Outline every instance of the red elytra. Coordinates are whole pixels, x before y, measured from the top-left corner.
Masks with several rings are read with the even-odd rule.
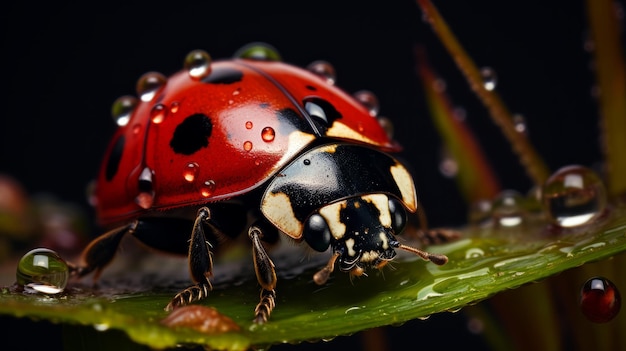
[[[325,79],[306,70],[282,62],[234,59],[211,63],[211,74],[201,79],[192,77],[184,70],[171,75],[150,101],[139,101],[126,125],[117,130],[107,151],[97,179],[96,194],[97,201],[96,208],[100,224],[105,226],[122,223],[153,210],[160,211],[232,198],[255,189],[317,138],[330,137],[368,144],[385,151],[397,151],[401,148],[388,137],[376,118],[371,116],[367,109],[342,90],[328,83]],[[315,99],[331,102],[339,117],[328,130],[317,129],[303,111],[306,99]]]

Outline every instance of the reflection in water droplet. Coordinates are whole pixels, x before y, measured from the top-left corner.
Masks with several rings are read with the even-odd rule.
[[[134,124],[132,128],[132,132],[135,136],[136,135],[140,133],[142,128],[141,124],[136,124],[135,125]]]
[[[479,258],[484,256],[484,252],[482,249],[478,248],[471,248],[467,250],[466,249],[465,257],[466,259],[475,258]]]
[[[522,224],[525,216],[525,199],[519,192],[512,190],[505,190],[498,195],[494,200],[492,204],[492,216],[496,224],[502,227],[514,227]]]
[[[495,89],[497,82],[497,77],[495,72],[492,68],[488,67],[483,67],[480,72],[483,79],[483,84],[485,89],[489,91],[491,91]]]
[[[150,168],[146,167],[142,170],[138,180],[138,184],[139,194],[136,196],[135,201],[139,206],[145,209],[149,209],[153,205],[155,196],[153,189],[153,172]]]
[[[587,280],[581,288],[579,302],[582,313],[591,321],[597,323],[603,323],[608,322],[614,318],[619,312],[621,308],[621,297],[619,291],[611,281],[603,277],[594,277]]]
[[[23,256],[19,261],[16,273],[17,284],[23,287],[26,291],[33,292],[40,292],[46,294],[56,294],[62,292],[66,287],[69,276],[69,269],[67,263],[55,252],[49,249],[43,248],[38,248],[30,251]]]
[[[126,95],[127,96],[122,96],[115,100],[112,106],[111,111],[112,116],[115,122],[119,126],[125,126],[129,121],[133,111],[137,105],[138,101],[135,97]]]
[[[216,185],[214,181],[213,180],[209,180],[204,182],[200,190],[203,197],[210,197],[213,193],[215,190]]]
[[[186,57],[184,63],[184,67],[187,71],[190,77],[198,80],[203,78],[207,76],[211,73],[211,58],[209,54],[203,50],[192,50]]]
[[[554,224],[564,227],[573,227],[585,224],[603,213],[607,204],[606,192],[605,187],[598,175],[591,169],[583,166],[575,165],[562,167],[550,177],[543,186],[542,193],[542,203],[548,217]]]
[[[158,104],[154,106],[153,107],[150,113],[151,119],[151,121],[155,124],[160,124],[165,118],[168,112],[166,108],[163,104]]]
[[[156,72],[147,72],[138,79],[136,89],[138,95],[142,101],[147,102],[151,101],[159,90],[165,85],[167,80],[165,76],[160,73]]]
[[[355,99],[361,103],[368,111],[372,117],[377,117],[379,110],[379,102],[377,97],[371,92],[367,90],[362,90],[355,93],[354,94]]]
[[[176,102],[172,102],[170,106],[170,113],[175,114],[177,113],[180,107],[180,103],[175,101]]]
[[[249,151],[251,150],[253,145],[251,141],[245,141],[243,145],[243,147],[245,151]]]
[[[188,163],[184,170],[183,171],[183,175],[184,179],[188,182],[193,182],[195,179],[199,171],[199,166],[197,163],[193,162],[194,163]]]
[[[313,62],[307,66],[307,69],[318,76],[324,79],[326,83],[331,85],[335,84],[336,80],[336,75],[334,67],[328,62],[322,60],[318,60]]]
[[[270,142],[274,140],[275,136],[275,132],[273,128],[271,127],[266,127],[262,130],[261,134],[263,141],[268,142]]]

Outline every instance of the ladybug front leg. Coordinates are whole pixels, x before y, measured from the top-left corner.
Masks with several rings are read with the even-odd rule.
[[[116,253],[122,239],[125,235],[134,233],[139,223],[137,220],[129,224],[112,230],[102,235],[95,239],[84,249],[81,257],[82,265],[70,265],[70,275],[78,277],[82,277],[96,270],[94,277],[94,282],[98,279],[104,267],[111,262]]]
[[[207,241],[205,233],[205,226],[212,228],[210,221],[211,217],[210,210],[206,207],[199,208],[199,210],[193,226],[188,255],[190,273],[193,280],[196,284],[176,294],[165,309],[169,311],[177,307],[189,304],[193,302],[206,298],[212,289],[209,279],[212,275],[213,262],[212,261],[211,244]]]
[[[261,242],[263,235],[262,230],[257,226],[250,226],[248,234],[252,241],[253,257],[256,276],[258,281],[261,286],[260,301],[255,309],[255,323],[261,324],[267,321],[275,305],[275,301],[276,295],[275,290],[277,279],[274,263],[272,262]]]

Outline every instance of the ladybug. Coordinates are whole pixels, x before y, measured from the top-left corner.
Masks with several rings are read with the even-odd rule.
[[[221,243],[245,233],[249,237],[257,280],[261,287],[260,300],[254,311],[256,323],[266,323],[275,305],[277,278],[274,265],[266,249],[283,235],[320,252],[333,251],[329,262],[313,276],[316,284],[324,284],[334,268],[358,276],[371,268],[380,269],[396,256],[395,249],[407,250],[437,264],[445,264],[447,257],[404,245],[396,239],[407,223],[407,213],[415,213],[419,206],[413,179],[407,168],[390,154],[402,150],[388,135],[376,115],[377,106],[374,95],[363,92],[358,100],[334,86],[334,72],[329,64],[319,61],[303,69],[282,62],[276,50],[267,44],[254,43],[240,49],[232,59],[215,61],[203,50],[192,51],[185,59],[184,69],[167,78],[160,73],[148,72],[137,81],[137,97],[124,96],[114,103],[113,114],[119,125],[106,152],[95,186],[96,211],[99,224],[112,229],[92,241],[83,251],[81,264],[72,267],[72,274],[79,277],[95,272],[95,280],[112,259],[123,236],[131,234],[152,248],[187,255],[193,285],[177,293],[165,308],[169,310],[206,298],[211,290],[212,255]]]

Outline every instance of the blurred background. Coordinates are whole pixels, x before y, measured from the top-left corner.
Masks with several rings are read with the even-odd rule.
[[[380,114],[391,119],[416,179],[419,195],[432,226],[456,226],[465,223],[467,208],[453,181],[440,173],[441,143],[428,113],[416,67],[415,46],[424,47],[435,70],[442,76],[454,104],[465,111],[467,123],[479,137],[482,148],[494,166],[503,186],[525,193],[532,185],[511,149],[428,26],[415,1],[343,1],[318,0],[314,2],[204,1],[136,4],[108,2],[103,5],[88,2],[62,3],[12,2],[4,5],[0,14],[2,30],[2,115],[0,119],[0,174],[16,179],[29,197],[44,193],[79,207],[87,219],[88,235],[99,233],[86,198],[86,187],[99,168],[100,159],[115,128],[109,109],[116,97],[135,93],[136,79],[148,70],[170,74],[182,68],[183,57],[193,49],[205,49],[215,59],[230,57],[239,47],[253,41],[264,41],[276,47],[286,62],[302,66],[320,58],[333,63],[337,73],[337,85],[350,93],[366,88],[376,94],[381,104]],[[434,2],[477,65],[491,67],[497,74],[497,89],[512,112],[524,115],[530,140],[552,170],[573,163],[594,167],[600,158],[597,111],[584,2],[577,0],[506,2],[491,0]],[[389,345],[398,347],[405,342],[422,348],[482,345],[480,336],[469,332],[468,319],[461,313],[436,315],[427,321],[416,321],[386,330]],[[364,341],[354,337],[332,341],[358,347]]]

